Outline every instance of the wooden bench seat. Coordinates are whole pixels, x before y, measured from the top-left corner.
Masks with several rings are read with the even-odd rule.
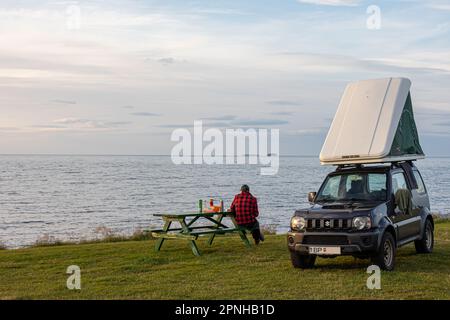
[[[215,234],[222,234],[229,233],[238,232],[242,231],[245,232],[245,229],[241,228],[232,228],[228,229],[223,229],[207,230],[203,230],[193,231],[189,233],[192,235],[198,235]]]

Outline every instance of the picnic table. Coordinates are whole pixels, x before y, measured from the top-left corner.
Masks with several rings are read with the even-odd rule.
[[[238,233],[246,246],[251,247],[250,243],[246,235],[245,228],[239,226],[236,221],[234,213],[230,212],[198,213],[174,214],[154,214],[154,216],[160,217],[164,220],[164,225],[162,229],[158,229],[150,230],[152,236],[158,239],[155,245],[155,251],[160,251],[163,244],[166,239],[182,239],[188,241],[195,256],[200,256],[200,252],[197,246],[196,241],[199,236],[209,236],[208,245],[212,245],[213,242],[216,235],[220,235],[234,233]],[[223,218],[229,218],[234,226],[230,227],[222,223]],[[180,227],[171,228],[173,222],[177,222],[180,226]],[[201,221],[210,223],[206,225],[198,225]]]

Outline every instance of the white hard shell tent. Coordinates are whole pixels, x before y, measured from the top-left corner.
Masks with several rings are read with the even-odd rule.
[[[414,160],[425,157],[420,146],[418,135],[413,115],[410,93],[411,81],[405,78],[386,78],[384,79],[366,80],[350,83],[346,88],[339,105],[320,154],[320,160],[322,164],[340,165],[345,164],[374,163]]]

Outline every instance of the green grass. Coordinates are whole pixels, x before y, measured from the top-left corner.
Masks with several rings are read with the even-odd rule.
[[[159,254],[153,251],[154,240],[54,246],[0,251],[0,299],[289,299],[450,299],[450,221],[436,223],[436,240],[434,253],[427,255],[417,255],[412,244],[398,250],[395,272],[382,272],[381,290],[370,290],[366,288],[368,260],[358,260],[351,257],[341,257],[333,259],[317,259],[316,268],[305,271],[292,268],[284,237],[279,235],[268,235],[264,243],[258,247],[246,248],[238,237],[217,237],[215,243],[209,248],[203,239],[198,244],[203,256],[194,257],[185,241],[167,241]],[[81,267],[82,290],[67,290],[66,285],[68,265],[77,265]]]

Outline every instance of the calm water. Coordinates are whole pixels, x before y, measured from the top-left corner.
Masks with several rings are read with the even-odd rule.
[[[0,156],[0,242],[9,247],[17,247],[32,244],[40,237],[47,235],[63,240],[78,240],[98,237],[98,227],[107,227],[116,233],[131,234],[135,229],[161,225],[160,220],[152,217],[152,213],[196,211],[198,199],[223,198],[227,206],[243,182],[249,184],[252,192],[258,199],[262,224],[273,225],[280,231],[286,230],[291,216],[295,209],[307,205],[306,193],[317,189],[325,176],[333,168],[320,166],[317,158],[297,157],[284,157],[280,159],[280,168],[278,176],[261,176],[259,167],[246,165],[225,166],[215,165],[177,166],[172,164],[170,157],[158,156]],[[430,192],[433,212],[450,213],[450,206],[446,196],[450,194],[450,158],[428,158],[417,163]]]

